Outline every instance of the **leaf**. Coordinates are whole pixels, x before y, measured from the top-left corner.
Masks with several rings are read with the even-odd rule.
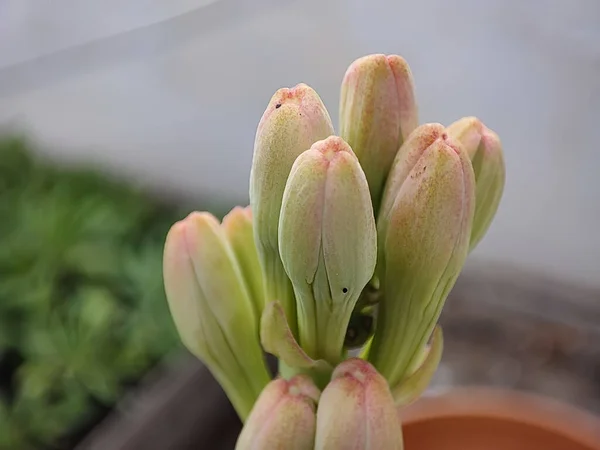
[[[316,370],[320,372],[331,372],[333,369],[330,364],[323,360],[314,360],[307,355],[297,342],[290,329],[282,305],[277,301],[273,301],[266,305],[262,315],[260,327],[260,334],[262,346],[267,352],[272,354],[284,361],[287,366],[294,368]]]

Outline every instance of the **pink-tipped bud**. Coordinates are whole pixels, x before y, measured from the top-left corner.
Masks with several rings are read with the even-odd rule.
[[[444,133],[425,150],[395,194],[393,205],[385,216],[380,218],[378,225],[378,249],[380,253],[378,271],[380,275],[384,294],[380,302],[377,326],[368,358],[393,387],[408,376],[416,358],[424,348],[435,326],[445,301],[463,267],[468,251],[475,204],[475,184],[472,166],[462,146]]]
[[[278,244],[278,227],[283,194],[287,179],[295,159],[315,142],[326,138],[334,133],[330,117],[318,94],[306,84],[300,84],[291,89],[285,88],[279,89],[272,97],[259,123],[256,135],[250,180],[250,202],[254,219],[254,236],[264,275],[264,282],[266,295],[265,302],[276,300],[281,302],[292,330],[296,330],[295,305],[292,288],[281,262]]]
[[[395,158],[391,168],[386,182],[381,204],[379,211],[378,226],[378,230],[380,234],[385,234],[386,230],[382,229],[388,224],[386,220],[394,204],[398,192],[406,180],[412,170],[427,148],[443,135],[445,130],[444,126],[438,123],[428,123],[420,126],[414,130],[400,148]]]
[[[446,131],[463,146],[469,157],[472,160],[479,146],[483,129],[483,125],[479,119],[470,115],[469,117],[465,117],[453,123],[447,127]]]
[[[501,143],[497,134],[488,128],[475,117],[465,117],[453,123],[447,128],[447,132],[461,143],[469,156],[473,167],[476,184],[476,200],[475,211],[469,249],[473,250],[485,235],[490,226],[497,211],[502,197],[505,181],[505,167],[504,156]]]
[[[243,278],[249,290],[250,296],[253,304],[256,317],[260,318],[265,305],[265,298],[263,279],[258,254],[254,240],[253,231],[252,215],[250,207],[241,208],[243,207],[236,206],[223,218],[222,227],[239,264]]]
[[[182,341],[189,351],[203,361],[221,385],[241,417],[245,418],[261,391],[270,379],[259,342],[258,319],[253,309],[250,295],[234,253],[217,219],[208,212],[195,212],[173,225],[166,238],[163,267],[165,289],[170,311]]]
[[[295,161],[285,189],[279,227],[279,247],[284,267],[293,285],[297,303],[299,339],[300,344],[311,358],[324,359],[335,366],[342,358],[345,334],[354,307],[362,290],[373,275],[376,259],[376,229],[367,181],[358,161],[349,146],[340,137],[332,136],[315,144]]]
[[[418,125],[418,112],[414,94],[413,79],[409,66],[404,59],[396,55],[375,54],[360,58],[352,63],[345,74],[342,84],[340,106],[340,136],[346,140],[355,152],[365,172],[369,185],[374,208],[377,213],[385,180],[395,156],[401,145]]]
[[[348,450],[401,450],[403,446],[401,425],[387,381],[367,361],[356,358],[343,361],[334,371],[331,381],[323,391],[317,412],[315,450],[343,449]]]
[[[315,413],[320,393],[309,377],[302,375],[296,375],[291,380],[277,379],[269,383],[262,392],[250,414],[237,441],[236,450],[313,450],[315,437],[316,420]]]

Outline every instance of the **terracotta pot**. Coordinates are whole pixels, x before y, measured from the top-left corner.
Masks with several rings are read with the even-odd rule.
[[[406,450],[600,450],[600,419],[573,407],[545,398],[517,392],[483,388],[463,388],[450,390],[446,393],[429,397],[424,397],[401,412]]]

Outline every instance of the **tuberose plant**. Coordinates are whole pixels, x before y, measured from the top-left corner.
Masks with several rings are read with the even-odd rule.
[[[437,123],[419,124],[412,74],[406,61],[400,56],[375,54],[360,58],[350,65],[342,82],[338,136],[327,111],[316,91],[304,84],[276,91],[258,125],[250,181],[250,207],[236,207],[220,222],[209,213],[195,212],[173,226],[167,237],[164,256],[164,281],[171,312],[184,345],[205,363],[224,389],[245,424],[237,444],[237,449],[402,449],[402,432],[397,410],[422,395],[439,363],[443,346],[442,330],[437,323],[445,301],[471,251],[486,233],[499,205],[505,181],[504,159],[499,137],[475,117],[466,117],[448,126]],[[263,359],[263,350],[279,358],[279,376],[273,381]]]

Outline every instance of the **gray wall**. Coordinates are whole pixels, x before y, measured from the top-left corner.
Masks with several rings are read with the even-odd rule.
[[[464,115],[477,115],[502,136],[507,160],[507,187],[498,216],[488,235],[473,255],[475,259],[514,263],[600,286],[600,149],[594,128],[600,121],[600,4],[595,0],[453,0],[387,1],[379,0],[286,1],[282,0],[103,0],[0,0],[0,123],[29,131],[53,157],[90,161],[135,177],[138,181],[177,193],[222,197],[225,201],[245,202],[255,127],[270,97],[277,88],[303,81],[317,89],[336,118],[339,83],[347,65],[355,58],[372,52],[399,53],[407,58],[415,74],[422,121],[450,122]]]

